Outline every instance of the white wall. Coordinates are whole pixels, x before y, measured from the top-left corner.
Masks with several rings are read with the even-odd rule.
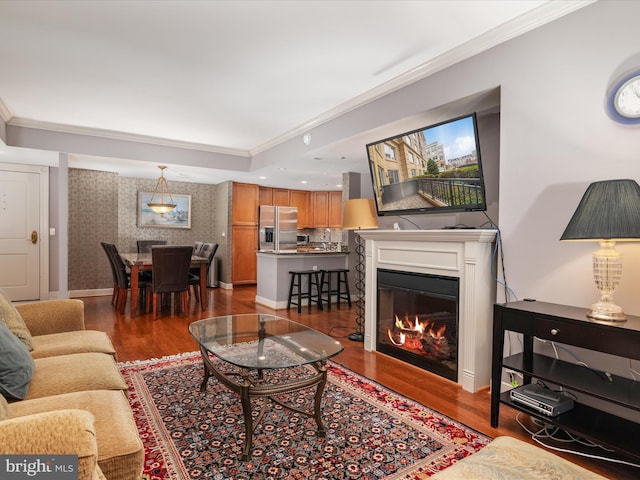
[[[500,224],[505,247],[505,260],[510,285],[519,296],[585,307],[598,298],[591,272],[591,254],[598,244],[559,242],[560,237],[588,184],[598,180],[618,178],[640,179],[640,129],[619,125],[610,120],[603,108],[605,94],[612,75],[629,57],[638,55],[640,48],[637,35],[637,20],[640,16],[640,2],[613,2],[597,3],[507,44],[486,55],[487,65],[500,63],[501,115]],[[636,290],[640,274],[640,244],[619,244],[625,258],[624,278],[615,298],[627,313],[640,315],[640,298]]]
[[[587,307],[598,298],[591,272],[591,253],[598,245],[594,243],[561,243],[559,239],[588,184],[598,180],[618,178],[640,179],[640,127],[625,127],[610,120],[603,107],[606,90],[613,77],[631,59],[637,59],[635,66],[640,68],[640,45],[637,34],[637,20],[640,16],[640,2],[612,1],[595,3],[352,111],[311,131],[314,139],[330,145],[346,138],[362,138],[362,162],[367,162],[364,144],[399,132],[403,120],[422,121],[443,105],[454,104],[467,97],[473,99],[481,92],[500,90],[500,126],[499,223],[502,233],[507,281],[519,298],[529,297],[551,302]],[[640,315],[640,295],[636,294],[635,285],[640,283],[640,243],[618,245],[625,258],[623,279],[615,298],[627,313]],[[299,139],[293,139],[256,156],[254,161],[260,163],[300,152]],[[426,215],[417,221],[422,228],[440,228],[442,218]]]

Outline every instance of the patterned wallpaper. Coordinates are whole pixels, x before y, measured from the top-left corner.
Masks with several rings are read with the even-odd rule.
[[[100,244],[101,241],[118,244],[118,175],[114,173],[75,169],[69,169],[69,269],[69,290],[97,289],[110,287],[114,284],[106,255]]]
[[[119,176],[115,173],[76,169],[69,169],[69,290],[83,290],[111,288],[113,284],[111,273],[106,256],[100,245],[101,241],[115,243],[121,252],[135,252],[137,239],[165,239],[167,243],[191,245],[196,241],[210,241],[219,243],[223,240],[216,225],[216,211],[218,207],[216,200],[217,186],[211,185],[169,181],[170,192],[177,194],[191,195],[191,229],[180,229],[137,226],[137,207],[138,191],[153,192],[157,180],[151,180]]]

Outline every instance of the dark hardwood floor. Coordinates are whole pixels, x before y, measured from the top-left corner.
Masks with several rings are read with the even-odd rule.
[[[166,311],[153,320],[152,315],[141,313],[134,317],[130,315],[128,305],[126,314],[118,314],[110,302],[110,296],[81,298],[85,304],[86,328],[104,331],[110,335],[117,351],[118,362],[154,358],[198,350],[197,345],[187,332],[187,325],[196,320],[220,315],[261,312],[280,315],[310,326],[339,339],[345,350],[333,360],[356,372],[374,380],[399,393],[492,437],[507,435],[536,444],[516,421],[516,411],[506,406],[501,407],[499,428],[490,427],[490,402],[488,389],[475,394],[467,392],[453,382],[382,354],[364,351],[362,343],[350,341],[345,336],[354,331],[355,308],[344,305],[320,312],[315,307],[309,312],[305,307],[299,315],[296,310],[274,310],[254,303],[256,289],[252,286],[243,286],[230,290],[211,288],[207,291],[209,305],[206,311],[202,311],[192,297],[187,313],[176,314]],[[629,479],[640,478],[640,469],[569,454],[558,454],[593,471],[612,479]]]

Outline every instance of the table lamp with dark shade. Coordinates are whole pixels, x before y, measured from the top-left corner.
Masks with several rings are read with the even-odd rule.
[[[561,237],[561,240],[575,241],[599,241],[600,249],[593,253],[593,273],[596,286],[600,294],[600,300],[592,305],[587,317],[597,321],[622,322],[628,319],[620,307],[613,303],[613,294],[619,283],[622,275],[622,256],[615,248],[615,243],[621,241],[640,241],[640,186],[635,180],[620,179],[595,182],[589,185],[569,223]]]
[[[343,229],[348,230],[374,229],[378,227],[378,219],[375,206],[372,199],[350,199],[345,202],[343,216]],[[360,236],[356,231],[356,249],[355,249],[357,260],[355,272],[356,284],[356,331],[348,335],[349,340],[364,342],[364,291],[365,283],[364,247]]]

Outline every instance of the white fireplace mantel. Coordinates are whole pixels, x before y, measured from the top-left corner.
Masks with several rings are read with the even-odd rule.
[[[365,250],[366,272],[365,311],[365,329],[364,348],[368,351],[376,351],[377,283],[377,269],[384,269],[445,276],[458,278],[460,291],[459,301],[458,382],[464,390],[475,392],[489,384],[491,367],[492,331],[492,312],[495,299],[495,281],[492,276],[493,250],[497,230],[489,229],[444,229],[440,230],[362,230],[357,232],[366,242]]]

